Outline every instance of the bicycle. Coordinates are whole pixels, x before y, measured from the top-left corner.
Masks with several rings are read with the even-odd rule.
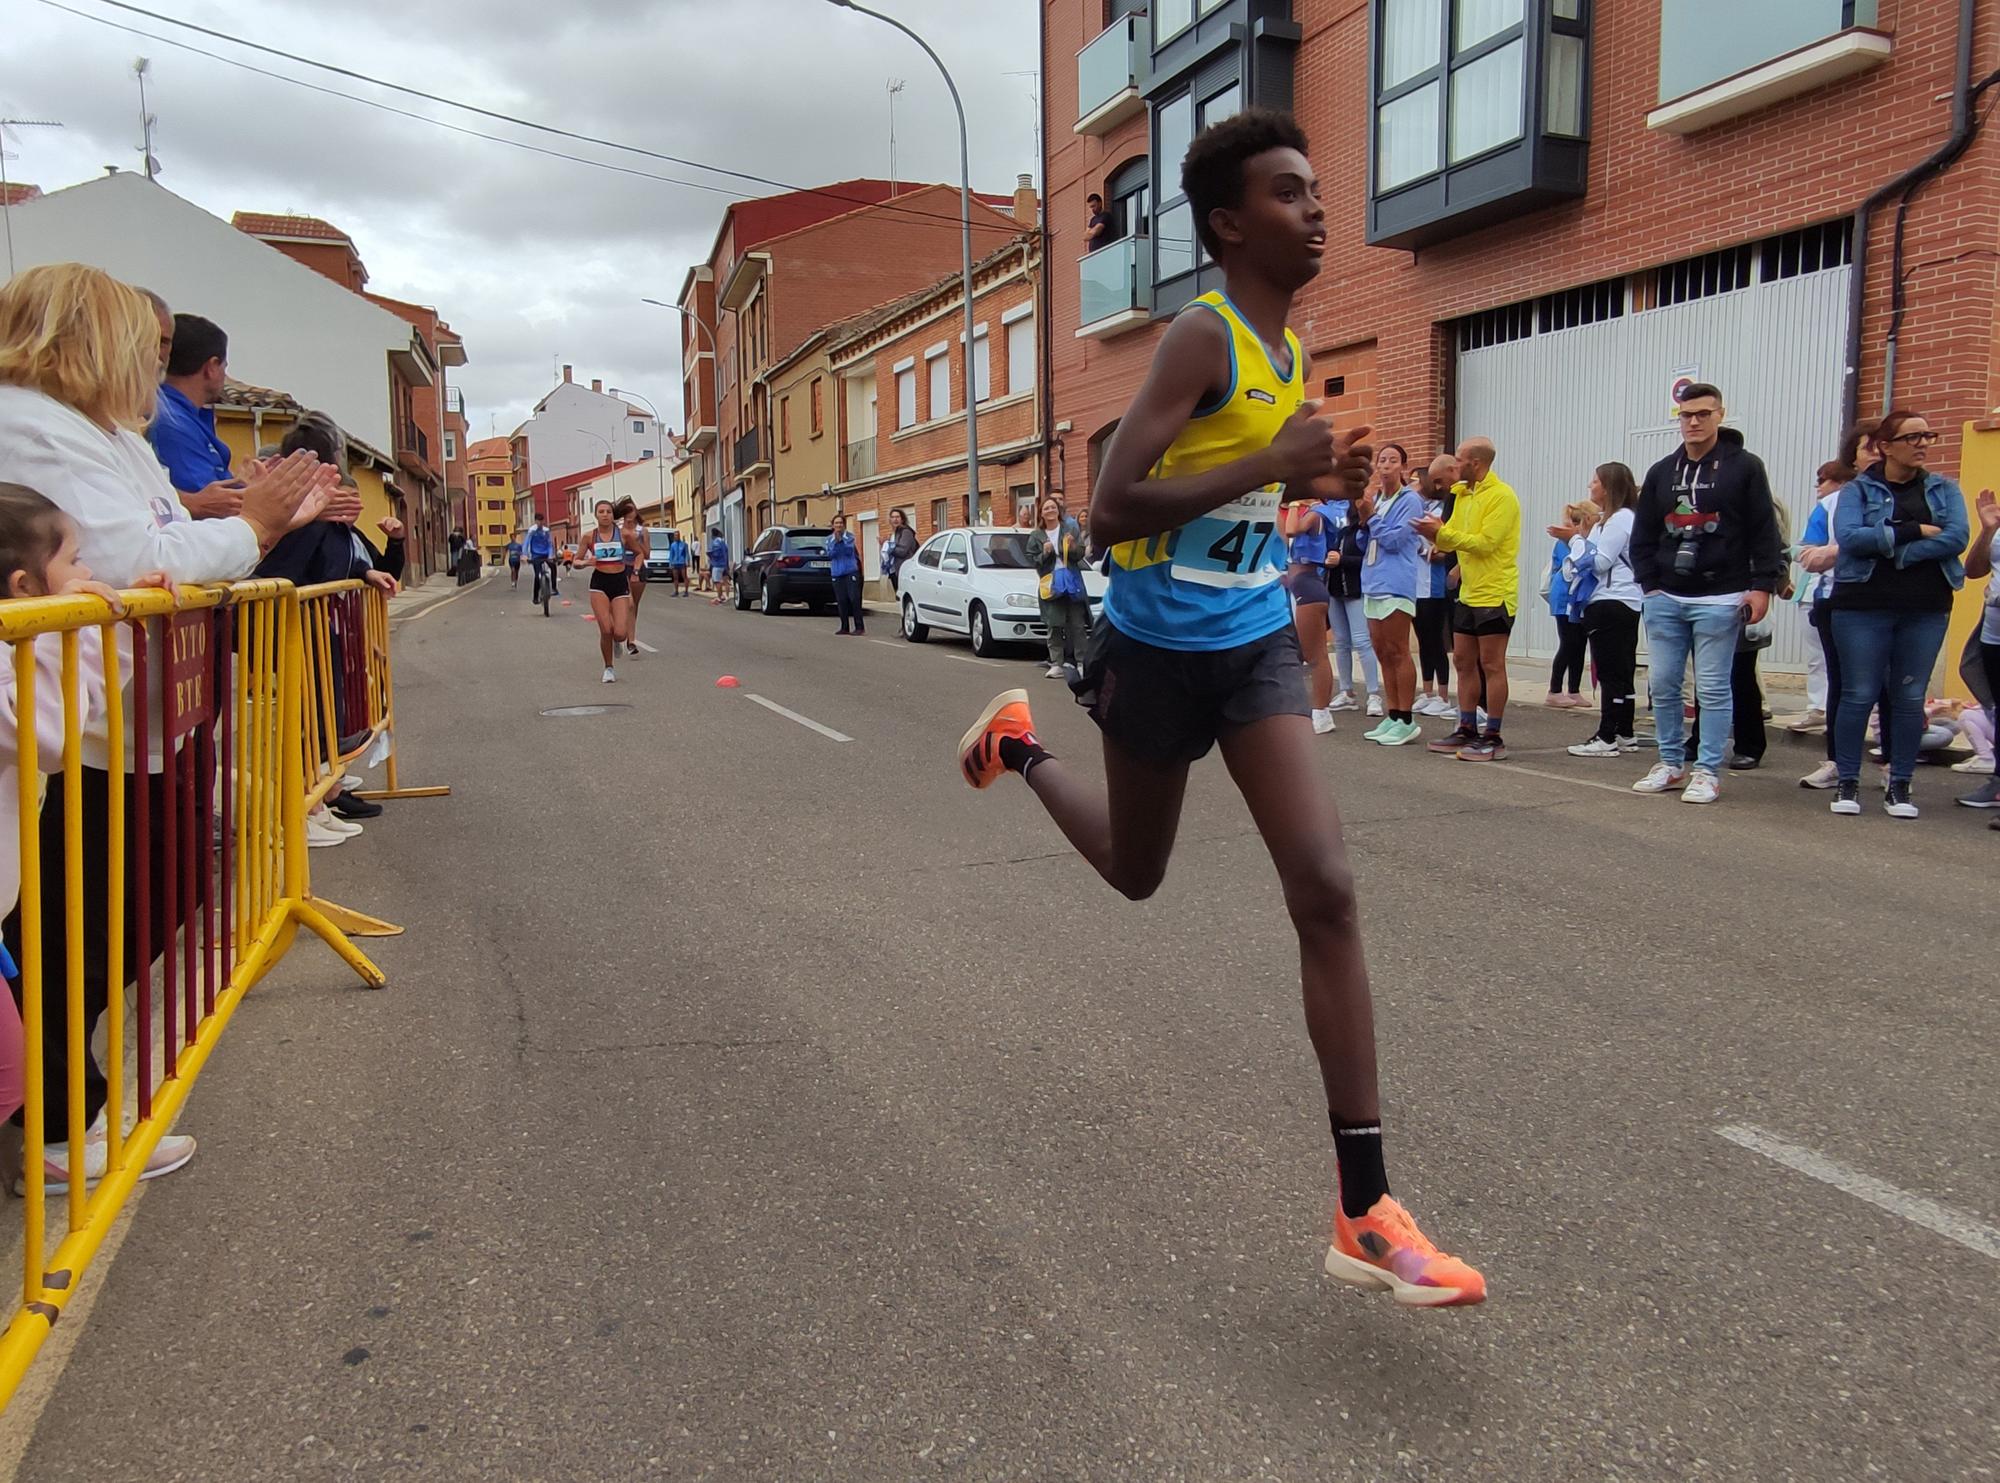
[[[542,559],[534,562],[534,590],[533,603],[541,608],[544,616],[551,616],[551,600],[555,594],[554,574],[550,560]]]

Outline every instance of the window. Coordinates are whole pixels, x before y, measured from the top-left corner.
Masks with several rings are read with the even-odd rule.
[[[1191,0],[1152,0],[1153,30],[1153,44],[1156,49],[1163,43],[1186,29],[1193,19]]]
[[[823,377],[816,377],[811,381],[810,394],[811,426],[812,436],[817,437],[823,433]]]
[[[948,351],[945,346],[935,346],[926,352],[929,419],[934,421],[950,415],[951,405],[950,369]]]
[[[451,431],[446,431],[443,439],[444,455],[446,462],[455,461],[459,457],[455,433]]]
[[[961,564],[961,570],[969,568],[968,556],[969,552],[968,537],[961,532],[955,532],[948,539],[945,546],[944,555],[946,560],[957,559]]]
[[[1684,96],[1721,80],[1830,38],[1852,27],[1876,27],[1881,19],[1879,0],[1793,0],[1784,4],[1745,4],[1738,0],[1665,0],[1660,7],[1659,101],[1664,102]]]
[[[1201,105],[1197,127],[1204,130],[1214,124],[1222,121],[1241,111],[1241,99],[1242,95],[1240,83],[1232,82],[1228,86],[1204,99]]]
[[[1196,264],[1196,244],[1193,215],[1180,183],[1180,167],[1192,138],[1194,113],[1192,95],[1186,92],[1155,107],[1155,199],[1160,203],[1155,218],[1155,282],[1164,281],[1192,270]]]
[[[932,539],[918,553],[917,561],[920,566],[936,568],[939,564],[945,537],[939,536]],[[933,501],[933,521],[941,520],[943,500]]]
[[[949,525],[948,501],[942,497],[932,500],[931,509],[931,517],[934,528],[942,529]],[[927,564],[936,565],[935,554],[932,561]],[[934,545],[933,552],[941,548]]]
[[[1035,323],[1031,312],[1006,323],[1007,390],[1009,395],[1023,394],[1033,390],[1036,378],[1035,351]]]
[[[750,552],[753,556],[773,553],[778,551],[782,544],[783,532],[776,528],[766,531],[760,536]]]
[[[985,325],[977,325],[975,329],[972,358],[973,374],[973,387],[972,396],[975,404],[982,404],[991,399],[990,338]]]
[[[644,420],[634,418],[631,423],[631,431],[636,434],[643,434],[647,429],[647,425]]]
[[[780,447],[788,449],[791,445],[790,410],[790,399],[788,395],[780,399]]]
[[[1373,0],[1373,102],[1368,243],[1417,248],[1548,203],[1584,194],[1587,159],[1590,0]]]
[[[916,379],[913,363],[906,362],[898,365],[895,374],[897,402],[897,429],[913,427],[918,422],[917,411]]]

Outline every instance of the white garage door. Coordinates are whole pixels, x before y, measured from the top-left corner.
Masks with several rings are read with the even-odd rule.
[[[1513,652],[1534,656],[1553,654],[1556,628],[1538,589],[1553,543],[1544,532],[1568,502],[1585,498],[1592,471],[1600,462],[1623,461],[1641,481],[1648,467],[1679,445],[1670,399],[1674,380],[1682,373],[1721,387],[1728,421],[1763,460],[1796,540],[1814,497],[1814,471],[1839,451],[1849,268],[1841,265],[1777,278],[1777,257],[1753,246],[1748,252],[1747,285],[1663,307],[1628,311],[1584,325],[1458,350],[1456,436],[1488,435],[1499,448],[1496,470],[1522,496],[1522,590]],[[1783,611],[1765,663],[1774,670],[1803,670],[1807,645],[1816,641],[1800,610]],[[1460,334],[1461,345],[1487,336]],[[1630,295],[1631,281],[1614,291]]]

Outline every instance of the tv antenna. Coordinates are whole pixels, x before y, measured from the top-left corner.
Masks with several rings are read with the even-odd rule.
[[[150,69],[150,60],[142,55],[133,61],[132,70],[138,85],[140,103],[143,141],[140,150],[145,178],[151,182],[159,174],[160,166],[153,149],[157,116],[148,110],[146,84]]]
[[[1018,70],[1002,74],[1011,77],[1026,78],[1030,80],[1028,94],[1032,107],[1035,171],[1039,181],[1042,152],[1041,135],[1042,120],[1039,93],[1040,73],[1035,70]]]
[[[11,210],[13,194],[6,173],[6,160],[18,157],[6,150],[6,130],[28,128],[63,128],[61,121],[34,119],[0,118],[0,221],[4,221],[8,276],[12,277],[15,271],[14,245],[11,230]]]
[[[889,115],[889,195],[892,199],[896,193],[897,169],[895,115],[896,96],[907,86],[904,79],[890,78],[886,81]]]

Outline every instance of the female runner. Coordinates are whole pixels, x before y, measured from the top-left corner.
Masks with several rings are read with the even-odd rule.
[[[609,500],[598,500],[595,506],[596,528],[586,533],[578,559],[589,561],[592,571],[589,587],[592,612],[597,626],[601,653],[604,662],[603,681],[609,683],[617,681],[614,662],[618,644],[629,639],[632,608],[626,558],[627,553]]]
[[[638,519],[636,503],[629,497],[624,497],[614,506],[614,515],[618,523],[620,536],[626,550],[626,563],[630,600],[630,612],[626,626],[624,639],[627,656],[636,657],[640,651],[636,641],[636,621],[646,583],[644,565],[650,553],[650,540],[648,532]]]

